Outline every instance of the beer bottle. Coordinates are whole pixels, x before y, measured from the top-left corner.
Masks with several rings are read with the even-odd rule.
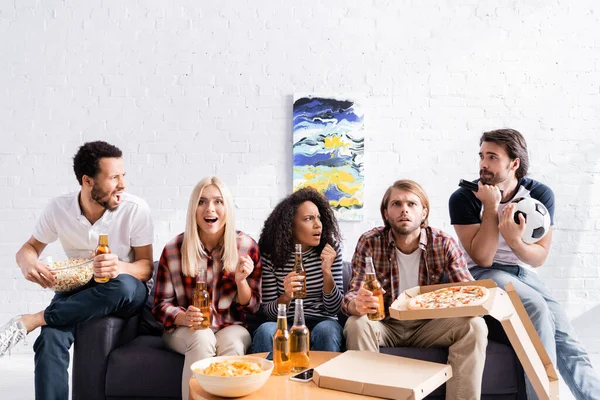
[[[192,305],[197,308],[202,312],[203,321],[201,323],[201,329],[205,329],[211,326],[211,298],[209,293],[207,289],[206,269],[202,268],[198,272],[195,289],[194,289]]]
[[[383,298],[383,294],[384,292],[379,281],[376,279],[374,266],[373,264],[372,257],[365,257],[366,267],[366,276],[365,281],[363,287],[373,293],[373,296],[377,297],[379,301],[378,309],[376,313],[371,313],[367,314],[369,319],[375,321],[379,321],[385,318],[385,312]]]
[[[290,372],[291,367],[290,354],[289,334],[287,327],[286,304],[278,304],[277,330],[273,338],[273,356],[274,368],[272,373],[275,375],[284,375]]]
[[[109,254],[112,252],[111,251],[108,244],[108,235],[106,234],[100,234],[99,236],[98,243],[97,247],[94,252],[96,256],[102,254]],[[105,283],[109,281],[111,279],[108,277],[98,277],[94,276],[94,278],[95,282],[100,283]]]
[[[295,302],[294,323],[290,331],[290,349],[291,367],[293,372],[298,372],[309,368],[310,361],[309,357],[310,339],[310,333],[305,323],[303,308],[303,299],[296,299]]]
[[[295,244],[295,261],[293,271],[294,272],[302,276],[303,280],[301,281],[302,285],[301,289],[292,293],[292,299],[302,299],[306,297],[306,272],[303,266],[302,255],[302,244]]]

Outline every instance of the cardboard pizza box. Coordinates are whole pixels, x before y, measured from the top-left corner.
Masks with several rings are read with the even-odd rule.
[[[391,317],[400,320],[410,320],[461,317],[472,317],[489,315],[499,321],[503,327],[516,354],[540,399],[558,399],[558,375],[521,301],[512,284],[507,285],[504,290],[497,287],[493,280],[484,280],[417,287],[407,289],[390,305],[389,312]],[[488,288],[490,292],[490,296],[482,305],[432,310],[408,310],[408,303],[411,298],[419,294],[436,290],[444,287],[478,285]]]
[[[420,400],[425,397],[452,377],[452,371],[450,365],[366,351],[355,351],[349,350],[314,369],[313,380],[319,387],[377,397],[392,399]]]
[[[391,305],[389,309],[390,316],[399,320],[412,320],[440,318],[440,311],[443,311],[443,317],[464,317],[484,315],[488,315],[492,309],[497,296],[506,296],[505,292],[498,288],[494,281],[488,279],[485,280],[455,283],[413,287],[404,291],[400,295]],[[475,285],[482,286],[488,288],[490,295],[483,305],[431,310],[412,310],[408,309],[408,304],[411,299],[422,293],[428,293],[445,287],[460,286],[471,286]]]

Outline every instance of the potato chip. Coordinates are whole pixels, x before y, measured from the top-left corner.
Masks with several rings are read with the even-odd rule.
[[[253,362],[237,360],[228,360],[224,361],[211,363],[205,370],[195,370],[206,375],[231,377],[244,376],[261,373],[263,370],[257,363]]]

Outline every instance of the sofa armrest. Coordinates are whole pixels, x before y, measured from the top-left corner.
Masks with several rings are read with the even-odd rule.
[[[75,331],[75,339],[73,357],[72,390],[72,400],[105,400],[105,381],[109,355],[111,351],[135,338],[140,317],[137,315],[131,318],[126,319],[110,316],[92,320],[78,325]]]

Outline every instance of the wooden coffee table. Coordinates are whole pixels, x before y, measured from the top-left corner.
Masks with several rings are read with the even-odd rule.
[[[304,383],[290,380],[291,373],[287,375],[279,376],[271,375],[265,385],[257,391],[242,398],[247,400],[256,399],[319,399],[323,398],[332,399],[377,399],[374,397],[366,396],[326,389],[318,387],[313,381]],[[189,384],[190,389],[189,394],[189,400],[223,399],[220,397],[206,393],[200,386],[193,376]],[[310,351],[310,367],[313,368],[318,366],[340,354],[335,352]],[[267,353],[251,354],[258,357],[266,357]]]

